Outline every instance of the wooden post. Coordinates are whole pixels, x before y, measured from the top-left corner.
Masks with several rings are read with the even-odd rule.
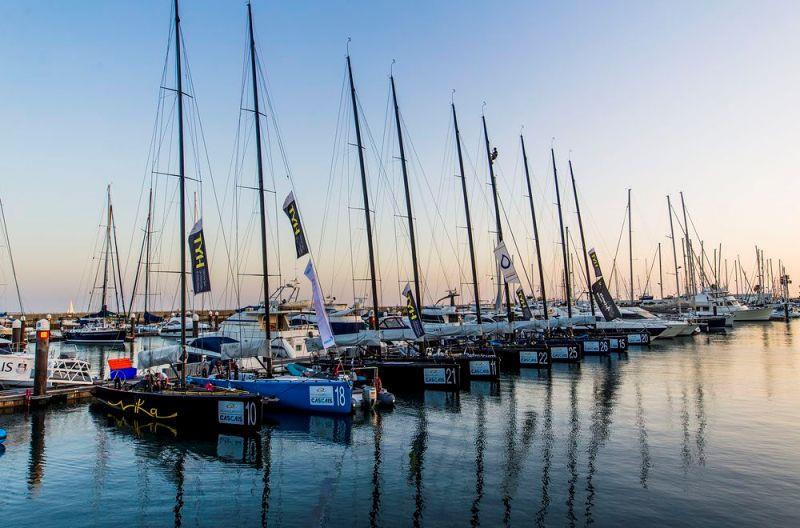
[[[36,342],[35,357],[34,380],[34,396],[42,396],[46,394],[46,389],[48,373],[47,374],[49,353],[50,329],[50,324],[46,319],[42,319],[37,322],[36,329]]]
[[[136,336],[137,317],[137,313],[132,313],[130,316],[130,330],[131,340],[134,340]]]

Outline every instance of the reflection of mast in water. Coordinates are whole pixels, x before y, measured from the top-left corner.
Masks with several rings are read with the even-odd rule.
[[[707,424],[705,412],[704,399],[704,389],[702,381],[702,370],[699,355],[695,355],[693,367],[694,367],[696,402],[696,418],[698,422],[698,428],[696,434],[696,440],[698,463],[701,467],[705,465],[705,429]]]
[[[567,518],[570,526],[574,526],[577,518],[574,512],[574,505],[576,486],[578,477],[577,462],[577,450],[578,440],[580,433],[580,422],[578,409],[577,386],[578,377],[577,373],[572,376],[570,386],[570,430],[568,438],[567,461],[570,477],[568,483]]]
[[[370,511],[370,526],[379,526],[378,519],[380,511],[381,501],[380,475],[381,453],[382,418],[379,412],[374,414],[374,460],[372,480],[372,503]]]
[[[266,428],[262,434],[263,438],[261,445],[261,455],[259,458],[261,462],[263,473],[263,486],[261,502],[261,523],[262,527],[266,527],[269,510],[270,486],[271,460],[271,434],[272,432],[270,428]]]
[[[502,484],[504,511],[503,522],[507,527],[510,523],[512,498],[517,488],[522,465],[526,459],[535,434],[536,422],[536,413],[532,411],[526,411],[519,448],[515,439],[517,438],[515,381],[512,377],[509,410],[510,423],[506,436],[507,440],[506,449],[506,469]]]
[[[479,395],[477,402],[476,439],[475,441],[476,449],[476,456],[475,460],[476,468],[476,475],[475,496],[471,508],[471,519],[470,524],[474,527],[480,525],[479,514],[480,510],[479,508],[480,502],[483,496],[483,490],[484,478],[483,473],[484,467],[484,454],[486,438],[485,427],[485,403],[483,395]]]
[[[37,493],[43,479],[44,473],[45,430],[45,413],[40,411],[31,414],[31,429],[30,452],[28,479],[28,489],[32,496]]]
[[[652,464],[649,451],[648,436],[642,402],[642,397],[641,390],[638,380],[635,385],[636,399],[636,420],[638,431],[641,460],[640,483],[643,488],[647,489],[647,477]]]
[[[185,458],[185,452],[181,449],[175,468],[176,494],[175,505],[173,509],[174,515],[174,527],[179,528],[182,523],[182,510],[184,503],[183,497],[184,493],[184,480]]]
[[[681,452],[682,465],[685,476],[692,461],[692,457],[690,443],[689,423],[688,400],[686,388],[682,388],[682,398],[681,419],[683,435],[683,440]]]
[[[548,379],[543,415],[544,421],[542,439],[542,474],[541,483],[542,485],[540,506],[536,516],[536,522],[537,526],[545,526],[545,520],[550,501],[549,495],[550,469],[552,458],[552,448],[554,439],[552,429],[552,380]]]
[[[595,405],[592,415],[591,438],[588,450],[588,464],[586,488],[587,492],[585,512],[586,524],[590,524],[594,521],[591,516],[594,503],[595,490],[592,480],[596,470],[596,460],[600,447],[604,445],[609,436],[610,427],[612,423],[612,414],[617,390],[620,384],[620,376],[615,362],[609,360],[605,363],[606,369],[599,388],[596,384],[594,388]]]
[[[422,525],[422,515],[424,510],[423,479],[424,458],[427,448],[428,433],[427,428],[427,417],[425,412],[424,405],[419,405],[418,410],[417,430],[411,445],[411,450],[409,454],[409,474],[408,478],[409,482],[413,481],[415,486],[415,510],[413,516],[413,525],[417,527]]]

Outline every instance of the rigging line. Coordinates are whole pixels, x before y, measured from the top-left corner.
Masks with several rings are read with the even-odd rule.
[[[413,157],[416,161],[421,174],[425,183],[430,196],[434,196],[429,179],[422,164],[411,135],[408,132],[402,112],[401,114],[401,121],[406,132],[403,139],[406,139]],[[443,217],[437,199],[434,203],[434,209],[443,226],[446,224]],[[444,230],[444,234],[455,256],[457,253],[456,247],[447,230]],[[450,140],[449,136],[451,124],[448,124],[448,137],[445,144],[449,144]],[[434,243],[437,253],[439,253],[439,246]],[[422,208],[428,217],[428,208]],[[443,267],[443,263],[440,255],[440,263]]]
[[[620,231],[613,259],[612,260],[612,271],[608,281],[609,285],[613,281],[616,270],[616,263],[623,233],[627,220],[627,206],[626,206],[622,224],[620,228]],[[623,282],[624,285],[624,279]]]
[[[24,314],[24,309],[15,267],[8,229],[8,227],[5,216],[5,210],[1,197],[0,200],[0,214],[2,217],[3,229],[5,236],[7,249],[8,249],[13,279],[15,284],[16,291],[21,314]]]
[[[647,274],[646,277],[646,281],[644,290],[643,294],[647,292],[649,288],[649,284],[654,266],[656,262],[656,256],[658,252],[658,251],[657,247],[653,254],[653,258]]]
[[[510,234],[516,251],[519,256],[519,260],[522,261],[521,251],[520,250],[515,236],[514,231],[511,227],[510,223],[504,203],[501,197],[498,195],[498,200],[500,204],[500,208],[505,219]],[[523,262],[521,262],[524,274],[525,274],[526,280],[531,291],[535,291],[531,280],[526,267]]]

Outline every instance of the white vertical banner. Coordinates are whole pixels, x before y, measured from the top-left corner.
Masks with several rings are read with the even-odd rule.
[[[327,349],[335,345],[335,340],[330,325],[327,313],[325,309],[324,300],[319,284],[313,264],[310,259],[303,274],[309,279],[312,289],[312,300],[317,318],[317,324],[324,349]]]
[[[500,242],[497,246],[494,251],[498,266],[500,269],[504,278],[507,283],[521,283],[520,279],[515,270],[513,262],[504,242]]]

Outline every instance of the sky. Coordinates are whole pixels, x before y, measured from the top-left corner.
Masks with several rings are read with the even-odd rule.
[[[266,117],[268,152],[279,152],[272,117],[276,114],[295,191],[325,291],[348,303],[366,292],[365,236],[349,103],[342,92],[348,37],[362,118],[374,141],[365,149],[375,218],[382,304],[394,304],[410,276],[394,125],[387,112],[390,67],[395,76],[407,139],[413,145],[411,177],[426,305],[456,287],[469,299],[466,241],[449,103],[456,102],[465,150],[483,299],[492,299],[494,221],[480,119],[485,114],[492,144],[500,153],[495,165],[507,241],[527,280],[535,276],[531,227],[519,151],[519,133],[523,132],[533,175],[547,290],[557,291],[561,269],[550,147],[555,149],[565,221],[579,245],[567,160],[573,161],[589,247],[595,247],[607,270],[616,254],[626,281],[627,239],[617,248],[629,187],[632,191],[635,293],[642,294],[658,243],[662,243],[665,296],[675,292],[666,196],[678,205],[683,190],[692,223],[709,251],[721,243],[731,271],[737,254],[751,281],[757,245],[792,276],[800,265],[800,249],[795,243],[800,133],[799,5],[795,2],[529,2],[276,2],[253,0],[260,61],[273,105]],[[83,309],[88,301],[107,184],[111,183],[124,280],[129,295],[144,223],[141,196],[151,168],[147,161],[163,83],[174,86],[171,61],[162,81],[171,21],[169,0],[106,1],[6,0],[0,2],[0,191],[25,308],[29,311]],[[260,290],[257,243],[252,236],[254,170],[252,149],[236,149],[236,140],[253,134],[239,119],[252,119],[242,82],[246,21],[245,3],[217,0],[186,0],[181,5],[183,32],[193,84],[192,100],[202,121],[208,163],[204,168],[201,206],[212,256],[212,297],[193,300],[204,308],[256,302]],[[302,297],[309,297],[303,262],[293,259],[288,221],[275,212],[291,187],[278,157],[268,170],[271,273],[279,269],[282,283],[298,277]],[[17,310],[5,249],[0,267],[0,309]],[[174,284],[164,273],[154,303],[168,309],[176,306]],[[177,244],[164,235],[160,266],[163,272],[176,269]],[[162,230],[175,233],[174,214],[165,191]],[[239,204],[235,206],[231,165],[239,158]],[[239,294],[229,286],[232,268],[238,269]],[[646,290],[658,295],[656,266]]]

